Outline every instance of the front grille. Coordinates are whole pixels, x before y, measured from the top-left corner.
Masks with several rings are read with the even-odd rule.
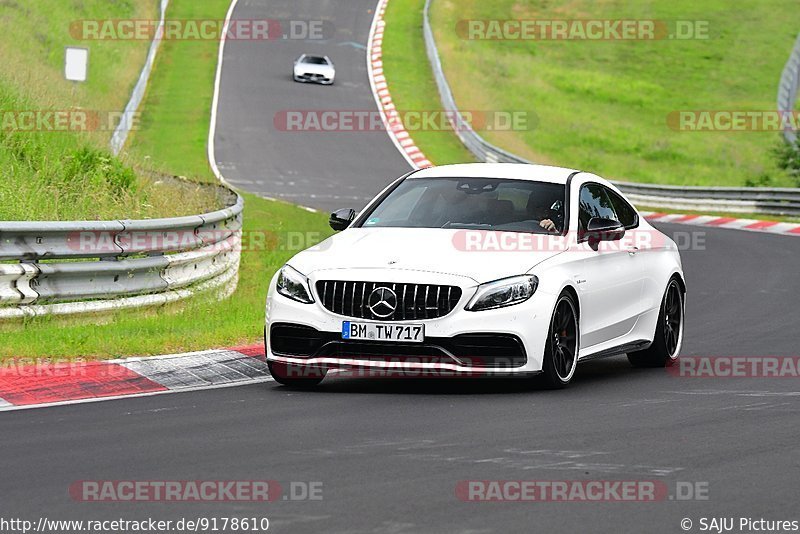
[[[460,300],[462,292],[458,286],[427,284],[376,282],[344,281],[317,281],[316,286],[318,295],[324,307],[331,312],[350,317],[373,320],[392,321],[431,319],[442,317],[450,313]],[[381,288],[389,289],[392,293],[385,293],[382,300],[379,294],[372,295],[376,290]],[[378,300],[387,301],[388,305],[374,306]]]

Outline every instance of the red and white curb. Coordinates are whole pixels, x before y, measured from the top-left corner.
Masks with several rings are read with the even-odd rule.
[[[395,145],[411,166],[416,169],[428,167],[433,165],[416,145],[405,127],[393,102],[383,70],[382,48],[385,26],[384,14],[388,0],[380,0],[376,6],[367,46],[367,68],[372,92],[389,136]]]
[[[272,381],[265,361],[263,344],[249,346],[158,356],[82,362],[60,362],[16,365],[13,360],[0,364],[0,411],[62,405],[177,392],[219,388]]]
[[[688,214],[652,212],[640,212],[649,222],[660,222],[674,224],[682,224],[750,231],[775,234],[800,236],[800,224],[741,218],[736,218]]]

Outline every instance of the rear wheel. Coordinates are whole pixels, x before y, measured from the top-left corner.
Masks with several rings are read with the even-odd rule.
[[[669,282],[663,298],[653,341],[650,347],[641,351],[629,353],[628,358],[631,364],[637,367],[663,367],[672,365],[677,360],[682,346],[685,308],[684,303],[684,294],[677,279],[673,278]]]
[[[569,384],[574,374],[576,368],[579,345],[579,324],[577,310],[572,296],[566,292],[561,294],[555,305],[549,328],[543,363],[543,377],[545,385],[552,388],[562,388]]]
[[[267,361],[269,370],[275,381],[283,385],[296,388],[310,388],[318,385],[326,376],[326,369],[317,367],[303,366],[297,366],[281,362]]]

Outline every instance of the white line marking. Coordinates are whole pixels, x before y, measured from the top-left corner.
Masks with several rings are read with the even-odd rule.
[[[234,10],[238,3],[238,0],[232,0],[225,18],[219,46],[217,67],[215,77],[214,90],[211,108],[211,113],[209,131],[209,135],[207,145],[207,157],[213,173],[221,183],[230,186],[221,173],[216,161],[215,150],[215,137],[217,122],[219,99],[224,52],[230,20]]]

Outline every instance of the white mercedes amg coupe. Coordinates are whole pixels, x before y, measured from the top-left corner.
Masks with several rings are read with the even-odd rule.
[[[350,208],[333,212],[329,224],[340,233],[294,256],[271,280],[266,301],[265,344],[269,369],[278,383],[300,387],[317,385],[331,369],[367,376],[390,376],[394,373],[440,376],[533,376],[551,387],[563,387],[572,380],[578,361],[625,353],[635,366],[668,366],[677,360],[683,340],[686,286],[676,243],[650,225],[612,183],[592,174],[576,170],[535,165],[478,163],[442,166],[414,171],[392,182],[358,214]]]

